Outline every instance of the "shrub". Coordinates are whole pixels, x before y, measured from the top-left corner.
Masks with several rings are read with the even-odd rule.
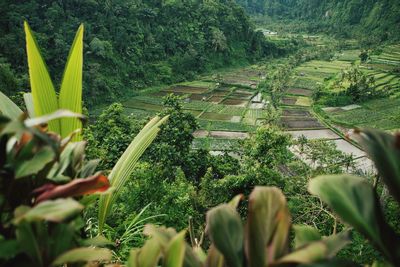
[[[83,223],[80,213],[85,207],[76,199],[81,196],[107,190],[109,186],[108,178],[98,173],[94,173],[98,161],[85,161],[84,156],[85,142],[70,143],[72,135],[63,140],[59,136],[45,131],[48,120],[60,118],[64,116],[72,116],[67,112],[59,112],[46,117],[24,120],[12,120],[0,115],[0,248],[0,265],[5,266],[39,266],[60,265],[71,262],[83,262],[95,260],[110,260],[111,252],[106,249],[96,248],[90,245],[97,246],[94,240],[86,239],[82,232]],[[103,242],[97,242],[101,246]]]
[[[313,227],[301,226],[294,227],[296,234],[296,241],[295,248],[289,253],[289,241],[290,217],[285,198],[279,189],[271,187],[256,187],[250,195],[249,200],[247,221],[244,226],[239,214],[235,210],[241,198],[240,194],[226,204],[222,204],[210,210],[207,214],[207,231],[212,242],[207,254],[204,253],[195,238],[191,237],[193,249],[185,241],[185,230],[177,233],[174,229],[149,225],[145,228],[144,233],[151,237],[142,248],[132,250],[127,266],[144,267],[142,266],[156,267],[160,261],[163,266],[179,267],[184,266],[192,267],[211,266],[230,266],[234,267],[249,266],[295,266],[323,261],[326,265],[344,245],[348,244],[347,236],[345,232],[327,237],[322,237]]]

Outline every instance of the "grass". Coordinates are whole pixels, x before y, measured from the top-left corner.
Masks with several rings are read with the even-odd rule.
[[[126,107],[133,109],[138,109],[156,111],[161,111],[163,108],[163,106],[161,105],[152,104],[143,102],[141,102],[134,100],[129,100],[125,102],[124,101],[123,106]]]
[[[382,129],[387,130],[396,129],[400,128],[400,99],[387,98],[385,99],[379,99],[371,100],[362,104],[361,103],[361,108],[349,111],[342,111],[344,112],[330,114],[331,119],[335,122],[341,124],[353,127],[370,127]]]
[[[227,131],[231,131],[250,132],[255,131],[256,127],[249,125],[248,125],[241,123],[236,123],[220,121],[210,121],[201,119],[199,120],[200,128],[203,129],[210,130],[210,131],[214,130]]]
[[[183,107],[184,109],[197,110],[203,110],[207,108],[211,105],[211,103],[202,101],[189,101],[191,102],[183,103]]]
[[[132,116],[140,118],[152,117],[152,116],[156,115],[157,112],[149,110],[136,109],[125,107],[124,108],[124,114],[129,115],[127,116]]]
[[[232,120],[232,116],[231,115],[215,113],[211,112],[204,112],[200,117],[201,119],[212,120],[226,121],[230,121]]]
[[[255,120],[265,118],[266,116],[267,115],[265,110],[259,109],[250,109],[246,112],[245,117],[247,119]]]
[[[178,84],[181,85],[197,87],[203,87],[210,88],[216,85],[214,84],[216,83],[211,82],[201,81],[193,81],[189,82],[185,82]]]
[[[335,55],[338,60],[345,61],[353,62],[359,59],[360,51],[361,50],[347,50],[345,51],[340,52],[342,53],[338,53]]]
[[[132,98],[125,102],[126,103],[129,105],[130,103],[135,102],[141,102],[158,105],[162,105],[163,99],[162,101],[162,97],[157,97],[145,95],[139,95],[141,96],[136,96]]]
[[[228,114],[234,116],[242,116],[246,110],[246,108],[242,107],[231,106],[225,105],[222,110],[218,111],[223,114]]]
[[[239,146],[240,140],[230,139],[211,138],[207,137],[209,138],[199,138],[195,139],[193,143],[193,147],[197,149],[208,149],[212,151],[229,151],[236,150],[235,148]]]
[[[308,107],[311,106],[311,99],[307,97],[299,96],[296,101],[295,105]]]

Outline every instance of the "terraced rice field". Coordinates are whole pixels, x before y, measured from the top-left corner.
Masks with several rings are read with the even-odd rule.
[[[360,65],[360,69],[370,77],[374,77],[376,89],[385,95],[389,93],[389,97],[375,99],[362,103],[358,103],[361,107],[349,110],[337,109],[327,109],[325,112],[334,123],[348,127],[372,127],[387,130],[393,130],[400,129],[400,45],[392,45],[384,48],[381,54],[372,55],[369,62]]]
[[[281,101],[282,115],[281,120],[281,124],[295,139],[303,136],[309,139],[320,139],[328,141],[332,140],[338,149],[346,154],[351,154],[356,157],[360,157],[357,162],[357,166],[364,171],[372,171],[372,164],[366,157],[364,152],[343,138],[331,129],[324,122],[320,121],[320,118],[314,115],[311,109],[313,103],[311,98],[315,89],[322,86],[329,86],[331,80],[335,79],[341,71],[350,67],[352,62],[356,60],[359,53],[356,49],[339,53],[334,61],[325,61],[313,60],[306,63],[302,64],[295,69],[293,75],[287,85],[284,96]],[[377,80],[388,83],[393,80],[387,75],[380,73]],[[345,111],[343,108],[341,114],[358,112],[358,109]],[[293,152],[301,157],[296,151],[296,146],[292,147]]]
[[[126,113],[134,115],[147,116],[153,115],[162,110],[163,97],[169,94],[177,95],[181,97],[181,102],[183,109],[198,118],[201,129],[194,134],[196,138],[201,140],[195,142],[196,147],[204,147],[208,142],[212,149],[223,150],[227,150],[236,142],[231,139],[241,139],[248,136],[247,133],[255,130],[258,123],[265,118],[264,104],[261,97],[255,98],[257,91],[254,89],[262,79],[262,77],[265,73],[262,67],[257,66],[253,66],[248,68],[221,73],[222,82],[213,80],[212,77],[207,77],[203,80],[178,84],[164,88],[155,92],[141,94],[131,98],[123,103]],[[201,139],[207,139],[207,141]]]
[[[386,130],[391,130],[400,129],[400,99],[387,98],[389,99],[379,99],[373,100],[360,104],[361,108],[356,109],[347,111],[343,111],[329,112],[328,114],[333,121],[339,124],[344,125],[348,127],[369,127],[378,128]]]

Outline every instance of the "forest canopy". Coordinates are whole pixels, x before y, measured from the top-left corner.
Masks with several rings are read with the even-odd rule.
[[[395,0],[237,0],[238,3],[247,9],[250,13],[267,15],[273,18],[289,20],[298,19],[309,23],[309,28],[315,31],[329,31],[340,34],[344,36],[354,33],[370,34],[373,33],[370,37],[378,36],[383,41],[390,39],[394,39],[398,40],[400,37],[400,21],[399,17],[400,11],[400,6],[399,1]]]
[[[80,1],[53,1],[35,0],[19,2],[5,0],[0,3],[0,74],[8,84],[1,86],[13,92],[27,89],[26,67],[22,21],[27,20],[37,35],[38,42],[45,52],[44,55],[52,73],[60,80],[64,60],[68,56],[69,43],[73,40],[74,31],[80,23],[85,23],[85,65],[84,94],[89,104],[98,103],[102,95],[108,95],[108,100],[115,99],[130,90],[160,84],[167,84],[193,78],[195,74],[219,67],[235,64],[243,64],[273,53],[277,50],[273,44],[267,43],[260,32],[255,32],[248,16],[243,9],[233,1],[205,1],[195,0],[185,1],[181,0],[173,1],[141,1],[137,0],[101,1],[90,0]]]

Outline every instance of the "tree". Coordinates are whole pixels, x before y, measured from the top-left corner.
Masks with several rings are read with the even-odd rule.
[[[375,81],[373,76],[369,77],[357,68],[351,68],[350,70],[343,72],[339,85],[344,89],[344,93],[352,98],[353,102],[357,102],[362,101],[373,98],[379,96],[375,88]],[[384,96],[381,93],[380,96]]]
[[[365,50],[364,50],[360,53],[359,57],[362,63],[364,63],[370,58],[368,52]]]
[[[199,126],[194,116],[190,113],[184,111],[180,102],[180,98],[172,94],[165,96],[163,102],[165,109],[161,114],[163,116],[168,115],[169,117],[168,121],[162,126],[159,134],[153,144],[149,148],[145,155],[146,160],[155,164],[163,166],[166,175],[173,176],[173,169],[177,167],[181,167],[189,172],[190,170],[184,167],[190,160],[189,154],[191,153],[191,148],[194,137],[193,138],[193,133]]]
[[[98,158],[101,160],[100,165],[102,168],[108,170],[112,168],[133,139],[133,138],[139,131],[144,124],[144,121],[140,120],[133,120],[124,114],[124,107],[119,103],[114,103],[104,110],[96,120],[95,123],[85,130],[85,136],[89,143],[87,155],[91,158]]]
[[[258,128],[253,136],[249,139],[245,141],[243,147],[243,151],[245,163],[248,167],[255,166],[266,168],[275,168],[280,164],[284,164],[290,158],[290,154],[288,148],[291,142],[289,136],[276,127],[271,125],[266,125]]]

